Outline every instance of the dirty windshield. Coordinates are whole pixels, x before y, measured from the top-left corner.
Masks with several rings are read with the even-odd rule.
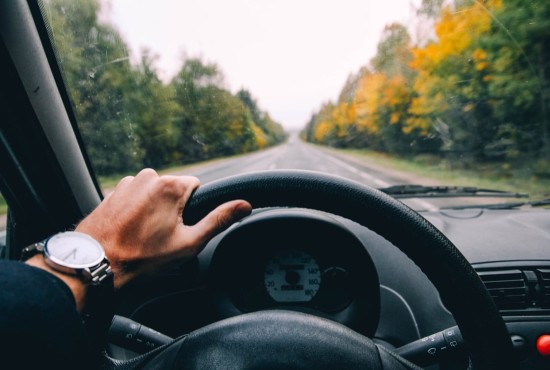
[[[41,7],[87,151],[104,192],[108,192],[121,177],[148,166],[164,173],[196,175],[203,184],[227,176],[261,170],[300,169],[319,171],[345,177],[387,191],[418,210],[484,205],[490,202],[531,202],[550,197],[550,1],[511,0],[340,0],[336,1],[198,0],[173,1],[97,0],[43,0]]]

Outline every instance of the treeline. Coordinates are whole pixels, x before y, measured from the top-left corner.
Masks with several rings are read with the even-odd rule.
[[[143,50],[141,61],[138,66],[130,63],[128,47],[116,29],[98,21],[100,6],[98,0],[48,0],[43,7],[44,16],[50,27],[50,31],[69,92],[73,102],[80,130],[96,171],[101,175],[117,174],[136,170],[143,167],[159,168],[256,150],[281,142],[287,137],[283,128],[266,113],[260,110],[251,94],[244,89],[233,95],[224,85],[223,75],[217,65],[206,63],[199,58],[187,58],[176,76],[167,84],[162,82],[155,71],[155,56]]]
[[[403,156],[427,153],[459,159],[463,164],[484,162],[519,163],[534,159],[533,164],[535,171],[550,173],[550,83],[550,2],[545,0],[530,1],[518,0],[453,1],[425,0],[416,15],[422,28],[432,23],[431,40],[413,45],[407,27],[397,23],[386,26],[378,46],[377,55],[355,75],[350,76],[342,90],[338,101],[325,103],[317,113],[313,115],[301,135],[309,141],[338,147],[368,148]]]

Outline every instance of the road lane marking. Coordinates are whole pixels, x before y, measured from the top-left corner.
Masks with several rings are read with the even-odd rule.
[[[325,153],[322,154],[329,160],[345,168],[349,171],[381,187],[387,187],[391,186],[391,184],[373,176],[358,169],[349,164],[331,156]],[[428,211],[437,211],[439,208],[427,201],[416,198],[410,198],[411,202],[418,204],[422,208]]]
[[[390,186],[390,184],[369,174],[364,172],[349,164],[331,156],[323,153],[327,159],[338,165],[359,176],[379,186],[384,187]]]
[[[386,187],[390,185],[386,182],[382,180],[376,178],[372,181],[379,186],[384,187]]]

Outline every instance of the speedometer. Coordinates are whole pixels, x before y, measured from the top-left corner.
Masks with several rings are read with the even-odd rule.
[[[297,250],[283,250],[274,255],[268,262],[264,274],[264,281],[265,287],[269,295],[277,302],[308,302],[312,300],[318,292],[321,281],[321,275],[319,267],[315,259],[309,254],[303,251]]]

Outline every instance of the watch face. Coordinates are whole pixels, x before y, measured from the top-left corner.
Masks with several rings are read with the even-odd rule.
[[[47,258],[59,265],[66,266],[72,268],[79,269],[91,267],[101,263],[105,255],[102,247],[98,242],[86,234],[75,232],[66,232],[54,236],[47,241],[44,251]]]

